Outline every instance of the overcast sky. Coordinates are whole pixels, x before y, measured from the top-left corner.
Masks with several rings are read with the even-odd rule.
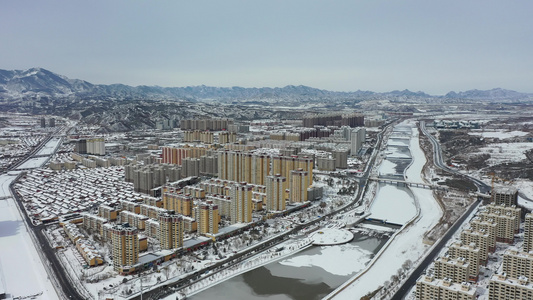
[[[131,0],[51,1],[17,1],[0,2],[0,69],[23,69],[41,67],[66,76],[101,84],[122,83],[130,85],[186,86],[193,85],[260,87],[267,86],[306,85],[323,89],[342,91],[369,90],[379,92],[406,89],[436,94],[473,89],[507,88],[523,92],[533,92],[533,1],[504,0],[390,1],[369,0],[323,1],[273,1],[135,1]]]

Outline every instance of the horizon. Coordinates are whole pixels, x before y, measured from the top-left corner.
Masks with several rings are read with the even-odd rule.
[[[303,87],[331,92],[344,93],[369,92],[379,94],[383,93],[400,92],[406,91],[414,93],[424,93],[430,96],[437,97],[441,97],[452,92],[458,93],[472,91],[482,91],[503,90],[525,94],[533,94],[528,92],[519,91],[498,87],[496,87],[484,90],[475,88],[464,90],[451,90],[443,94],[432,94],[425,91],[415,91],[408,89],[392,90],[381,92],[358,89],[360,90],[344,91],[323,89],[311,86],[290,84],[283,86],[265,86],[257,87],[259,86],[248,87],[236,85],[237,86],[216,86],[201,84],[197,85],[177,86],[145,85],[147,84],[135,85],[130,85],[122,83],[99,84],[80,78],[73,78],[66,76],[70,80],[80,80],[96,85],[125,85],[131,87],[141,87],[145,86],[148,87],[171,88],[203,87],[220,88],[224,88],[228,89],[235,88],[258,89],[264,88],[277,89],[282,89],[288,87]],[[0,69],[7,71],[16,71],[25,72],[34,69],[40,69],[48,71],[61,76],[65,76],[64,75],[42,67],[33,67],[26,69],[14,69],[10,70],[4,69]]]
[[[39,66],[70,78],[79,78],[95,84],[114,84],[158,86],[276,87],[303,85],[331,91],[374,91],[379,93],[396,90],[422,91],[432,95],[443,95],[450,91],[489,90],[496,87],[533,94],[529,78],[533,78],[533,57],[529,54],[533,41],[528,38],[533,22],[527,13],[533,9],[531,2],[467,1],[453,1],[438,3],[416,0],[401,3],[352,1],[342,0],[331,3],[310,3],[302,0],[290,1],[249,2],[236,0],[223,2],[207,1],[200,3],[177,2],[159,5],[121,0],[110,2],[98,0],[88,3],[75,3],[59,0],[51,4],[24,0],[5,4],[0,13],[0,25],[10,30],[0,31],[0,39],[7,42],[0,50],[5,69],[26,69]]]

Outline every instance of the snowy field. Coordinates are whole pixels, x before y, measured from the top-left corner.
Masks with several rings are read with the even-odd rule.
[[[59,299],[51,283],[47,278],[47,274],[23,221],[12,197],[4,200],[0,200],[0,272],[2,272],[5,283],[6,292],[14,297],[22,297],[36,295],[42,292],[42,294],[31,299]],[[2,197],[9,195],[8,187],[10,182],[16,177],[7,175],[0,175],[0,181],[2,188],[0,192]]]
[[[519,131],[487,131],[479,132],[474,131],[467,133],[470,135],[482,136],[484,138],[495,138],[504,139],[516,137],[520,137],[528,135],[528,133],[527,132]]]
[[[26,169],[30,169],[39,168],[43,166],[49,158],[50,157],[46,156],[44,157],[32,158],[28,160],[16,169],[19,170]]]
[[[525,152],[533,148],[533,142],[523,142],[519,143],[494,143],[489,145],[485,147],[480,148],[480,153],[488,153],[492,156],[487,162],[492,165],[499,164],[507,162],[517,162],[526,159]]]
[[[411,188],[412,192],[418,200],[420,209],[420,215],[410,226],[402,230],[394,239],[389,242],[388,247],[382,249],[381,255],[368,268],[366,272],[361,276],[357,275],[348,282],[346,288],[333,298],[335,299],[358,299],[375,290],[397,273],[397,270],[402,268],[402,264],[408,260],[416,263],[429,248],[429,246],[422,243],[424,234],[437,223],[442,213],[441,208],[433,197],[431,190],[419,188]],[[423,167],[426,161],[423,151],[419,148],[418,131],[412,121],[411,122],[413,137],[410,143],[412,154],[414,160],[412,165],[408,168],[406,173],[411,181],[420,183],[424,182],[421,176]],[[326,299],[332,299],[329,295]]]
[[[61,141],[61,139],[56,137],[52,139],[45,145],[41,149],[36,155],[49,155],[53,154],[55,150],[58,146]]]

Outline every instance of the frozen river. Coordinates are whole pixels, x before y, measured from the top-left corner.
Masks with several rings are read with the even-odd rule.
[[[312,247],[282,260],[268,264],[230,279],[190,297],[193,300],[215,299],[223,294],[225,299],[311,299],[320,299],[332,291],[352,276],[363,269],[384,244],[387,240],[356,233],[353,241],[347,244],[341,245],[318,247]]]

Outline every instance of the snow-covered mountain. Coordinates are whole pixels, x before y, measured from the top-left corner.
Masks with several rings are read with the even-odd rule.
[[[533,99],[533,94],[526,94],[499,88],[485,91],[477,90],[471,90],[463,92],[450,92],[444,96],[432,96],[420,91],[414,92],[408,90],[379,93],[370,91],[338,92],[318,89],[301,85],[297,86],[291,85],[280,88],[271,88],[267,87],[257,88],[196,86],[180,87],[138,86],[134,87],[121,84],[97,85],[78,79],[70,79],[42,68],[33,68],[28,70],[0,70],[0,100],[18,100],[32,98],[46,98],[51,100],[62,98],[102,99],[106,98],[122,100],[133,99],[160,100],[213,101],[231,103],[250,103],[273,104],[300,105],[306,103],[336,101],[353,101],[379,99],[428,99],[453,100],[460,99],[483,100],[506,100]]]
[[[450,92],[445,95],[446,98],[474,99],[481,99],[479,100],[486,99],[497,100],[508,99],[508,100],[512,99],[516,99],[531,98],[533,94],[528,94],[517,92],[512,90],[508,90],[499,88],[495,88],[490,90],[479,90],[475,89],[457,93],[453,91]]]

